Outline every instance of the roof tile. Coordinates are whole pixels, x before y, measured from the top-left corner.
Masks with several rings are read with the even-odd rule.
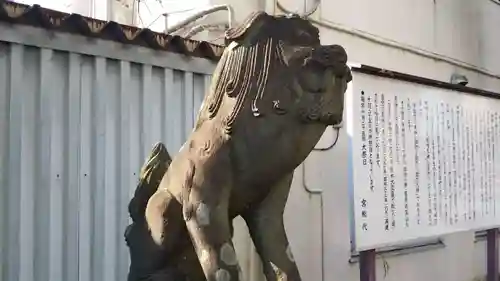
[[[39,5],[28,5],[7,1],[0,0],[0,22],[29,25],[59,32],[65,32],[90,37],[119,42],[125,44],[137,45],[157,50],[173,52],[195,57],[199,57],[214,60],[218,60],[222,54],[224,47],[222,46],[203,41],[199,41],[188,39],[175,35],[168,35],[164,33],[155,32],[147,28],[140,28],[133,26],[125,25],[112,21],[105,21],[83,16],[79,14],[70,14],[59,11],[44,8]]]

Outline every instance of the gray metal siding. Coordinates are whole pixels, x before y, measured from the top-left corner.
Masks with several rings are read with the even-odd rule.
[[[74,46],[83,51],[73,52],[57,47],[57,38],[41,47],[34,43],[21,44],[23,40],[5,40],[2,36],[13,36],[10,29],[0,33],[0,281],[99,280],[125,280],[128,269],[128,253],[123,238],[123,232],[128,222],[127,204],[135,188],[141,165],[155,142],[163,141],[171,154],[176,154],[191,129],[210,78],[209,70],[203,74],[187,71],[189,67],[180,57],[184,69],[180,70],[163,65],[144,64],[144,59],[134,63],[134,54],[142,55],[134,46],[125,61],[112,56],[102,56],[102,48],[96,51],[100,56],[89,55],[93,43],[86,42],[87,46]]]

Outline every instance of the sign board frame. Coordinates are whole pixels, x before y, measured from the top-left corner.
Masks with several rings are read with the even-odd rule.
[[[358,65],[350,67],[353,73],[353,80],[349,86],[350,93],[345,94],[356,95],[352,91],[356,78],[356,74],[370,75],[384,79],[391,79],[397,81],[407,82],[420,85],[425,86],[448,90],[496,99],[500,99],[500,93],[493,92],[449,83],[403,73],[388,70],[366,65]],[[498,276],[498,229],[494,224],[491,229],[487,229],[487,281],[497,280]],[[375,260],[376,250],[372,248],[360,249],[360,281],[375,281]],[[351,198],[351,211],[354,211],[353,204],[354,198]],[[453,233],[461,230],[459,229],[449,233]],[[444,234],[437,234],[438,237]],[[353,97],[347,97],[346,99]],[[435,237],[435,235],[429,237]]]
[[[350,188],[352,192],[351,205],[354,210],[355,248],[359,251],[422,240],[462,231],[488,229],[500,226],[500,193],[493,187],[500,178],[500,155],[495,152],[500,144],[500,101],[444,89],[359,73],[354,73],[346,101],[347,125],[351,161]]]

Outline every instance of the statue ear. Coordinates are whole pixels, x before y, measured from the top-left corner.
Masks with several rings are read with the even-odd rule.
[[[144,221],[145,209],[150,198],[157,190],[162,179],[172,160],[165,146],[161,143],[156,143],[149,156],[141,169],[139,181],[133,197],[129,203],[128,208],[130,216],[134,222],[140,222]]]

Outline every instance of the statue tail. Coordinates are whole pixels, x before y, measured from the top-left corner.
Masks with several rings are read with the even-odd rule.
[[[129,214],[134,223],[143,222],[145,219],[144,215],[148,201],[152,195],[156,192],[163,177],[172,161],[171,157],[168,152],[164,144],[158,141],[154,146],[149,156],[141,168],[139,181],[133,197],[130,201],[128,207]]]

